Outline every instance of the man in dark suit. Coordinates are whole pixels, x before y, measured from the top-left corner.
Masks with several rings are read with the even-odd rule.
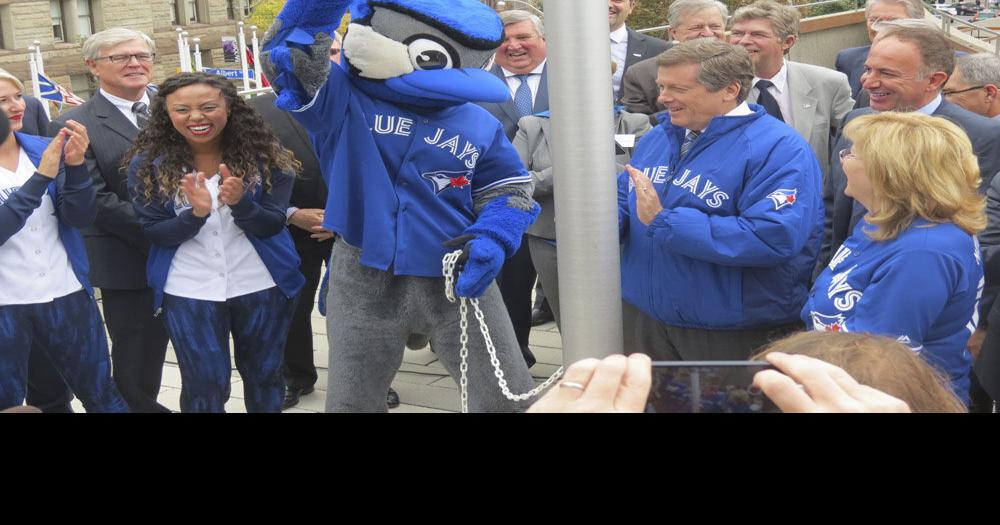
[[[725,41],[725,31],[728,9],[726,5],[716,0],[674,0],[668,10],[668,22],[671,27],[670,32],[675,41],[682,42],[699,38],[714,38]],[[657,101],[659,94],[656,79],[659,69],[655,59],[658,53],[650,58],[643,59],[632,66],[623,76],[621,92],[621,102],[628,112],[641,113],[652,116],[664,109]],[[654,117],[650,119],[653,126],[658,124]],[[670,47],[669,42],[664,50]]]
[[[495,65],[490,71],[506,82],[511,92],[511,100],[501,103],[479,103],[502,123],[508,140],[513,140],[521,117],[548,110],[548,94],[546,78],[546,45],[543,23],[537,16],[522,10],[509,10],[499,13],[504,26],[505,38],[495,55]],[[517,252],[506,261],[497,282],[513,325],[515,333],[529,368],[536,361],[528,348],[532,311],[531,294],[537,277],[528,250],[528,244],[525,238]]]
[[[318,161],[307,133],[290,114],[275,107],[276,94],[270,93],[252,98],[250,104],[262,117],[285,147],[291,150],[302,166],[295,180],[288,210],[286,214],[290,232],[301,260],[300,270],[306,278],[306,283],[299,295],[284,350],[284,373],[286,386],[283,409],[290,408],[298,403],[300,396],[313,392],[317,376],[314,358],[311,317],[316,293],[325,261],[329,260],[333,243],[333,234],[322,228],[323,213],[327,198],[327,189],[323,179]]]
[[[922,19],[924,15],[924,8],[921,0],[867,0],[865,7],[865,14],[869,40],[873,41],[876,34],[874,25],[882,22],[906,18],[915,19]],[[871,45],[843,49],[837,55],[835,63],[835,69],[847,75],[851,88],[852,98],[856,101],[855,108],[868,107],[868,96],[858,98],[862,88],[861,77],[864,71],[864,67]]]
[[[618,65],[613,75],[614,98],[617,104],[621,99],[621,86],[624,75],[632,65],[646,59],[655,57],[670,47],[669,43],[661,39],[639,33],[625,25],[626,19],[636,7],[637,0],[608,0],[609,8],[609,19],[611,54],[613,61]]]
[[[878,111],[917,111],[950,119],[965,130],[971,141],[979,162],[982,180],[981,188],[984,192],[1000,169],[1000,128],[992,120],[970,112],[943,99],[941,91],[954,67],[954,57],[948,38],[935,28],[896,26],[888,22],[874,42],[866,63],[870,71],[862,77],[863,88],[870,93],[870,107],[853,110],[844,118],[844,124],[858,116]],[[818,262],[817,273],[829,263],[830,259],[866,212],[863,206],[844,194],[846,178],[837,156],[840,151],[851,147],[850,141],[840,135],[831,151],[831,171],[824,184],[824,199],[826,218],[823,244]]]
[[[104,316],[110,337],[114,380],[133,412],[170,412],[157,402],[168,336],[161,320],[153,317],[153,293],[147,286],[145,269],[149,246],[129,201],[126,186],[126,175],[121,168],[123,157],[147,120],[155,45],[146,34],[123,28],[113,28],[91,35],[81,48],[91,73],[99,80],[100,88],[87,103],[61,116],[52,123],[50,131],[54,133],[70,118],[82,123],[89,129],[90,145],[86,154],[87,164],[97,191],[97,215],[94,225],[84,231],[93,284],[101,289]]]

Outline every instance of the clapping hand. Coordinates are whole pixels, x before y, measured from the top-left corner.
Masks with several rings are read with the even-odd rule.
[[[222,180],[219,189],[219,202],[229,206],[233,206],[239,203],[244,194],[244,184],[241,178],[233,176],[225,164],[219,164],[219,170]]]
[[[635,188],[637,214],[640,221],[645,225],[649,225],[663,209],[658,193],[651,180],[643,173],[630,165],[626,165],[626,168]]]
[[[58,175],[63,146],[66,141],[66,135],[61,130],[50,142],[44,151],[36,170],[40,174],[48,178],[53,179]]]
[[[82,124],[73,120],[68,120],[65,127],[60,130],[59,135],[66,136],[67,140],[63,151],[65,164],[69,166],[78,166],[84,163],[84,156],[89,145],[89,138],[86,127]]]
[[[186,174],[181,182],[181,189],[192,208],[192,213],[197,217],[202,218],[206,217],[211,213],[212,205],[212,197],[205,185],[206,179],[202,172]]]

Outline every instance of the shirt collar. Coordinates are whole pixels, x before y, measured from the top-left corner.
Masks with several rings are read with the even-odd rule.
[[[916,112],[922,113],[928,115],[932,115],[938,108],[942,102],[943,98],[940,93],[926,105],[916,110]]]
[[[148,91],[144,90],[141,100],[136,101],[132,101],[113,95],[102,89],[99,89],[100,93],[110,102],[117,107],[127,110],[131,112],[133,105],[137,102],[142,102],[149,106],[150,99],[149,98]]]
[[[628,38],[628,34],[627,25],[623,24],[620,28],[610,33],[610,38],[612,42],[619,43],[626,42]]]
[[[533,70],[529,74],[538,75],[542,74],[547,59],[543,59],[543,61]],[[501,69],[503,73],[505,78],[509,78],[511,77],[518,76],[518,74],[511,72],[507,70],[501,66]]]
[[[732,117],[745,116],[753,114],[753,112],[746,101],[744,101],[723,116]],[[692,130],[686,130],[685,135],[686,136],[692,132]],[[703,133],[705,130],[698,130],[699,133]]]
[[[779,70],[772,78],[763,80],[769,80],[780,93],[784,94],[788,87],[787,76],[787,63],[783,60],[781,68]],[[752,86],[756,85],[757,81],[762,80],[760,77],[755,76],[752,81]]]

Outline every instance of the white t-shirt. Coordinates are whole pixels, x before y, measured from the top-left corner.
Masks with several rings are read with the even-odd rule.
[[[78,291],[84,288],[71,268],[65,248],[60,239],[55,207],[47,192],[42,198],[41,204],[28,218],[23,228],[8,239],[0,248],[0,306],[10,305],[46,303]],[[20,152],[17,169],[13,171],[0,167],[0,206],[36,172],[36,167],[22,148]]]
[[[170,295],[193,299],[222,302],[228,299],[271,288],[276,285],[268,270],[241,228],[235,224],[230,207],[219,202],[218,197],[221,177],[217,174],[205,181],[212,198],[212,211],[196,236],[180,245],[172,260],[164,291]],[[177,214],[190,207],[186,201],[175,206]]]

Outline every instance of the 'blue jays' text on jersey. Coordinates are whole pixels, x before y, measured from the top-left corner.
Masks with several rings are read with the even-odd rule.
[[[949,376],[956,394],[964,401],[968,400],[972,357],[966,348],[966,342],[978,324],[978,303],[984,284],[980,249],[977,239],[952,224],[935,224],[919,218],[893,241],[874,242],[862,230],[873,226],[863,220],[837,251],[829,265],[817,279],[801,314],[808,327],[822,331],[866,332],[894,338],[905,344]]]
[[[678,153],[687,131],[666,120],[642,137],[630,163],[649,177],[664,209],[647,227],[638,219],[634,189],[626,172],[618,176],[619,223],[625,236],[622,263],[622,290],[625,299],[665,325],[709,329],[733,329],[775,326],[796,321],[809,289],[809,282],[820,244],[823,223],[822,172],[809,145],[792,128],[768,116],[761,106],[750,105],[751,114],[715,117],[682,159]]]
[[[530,177],[496,119],[481,107],[468,103],[437,109],[405,107],[371,97],[354,87],[347,72],[334,66],[326,83],[311,103],[292,113],[310,133],[329,189],[323,226],[341,235],[347,243],[362,250],[361,261],[364,265],[402,275],[441,277],[442,256],[449,250],[441,245],[444,241],[458,236],[476,220],[473,200],[484,192],[504,185],[530,183]]]

